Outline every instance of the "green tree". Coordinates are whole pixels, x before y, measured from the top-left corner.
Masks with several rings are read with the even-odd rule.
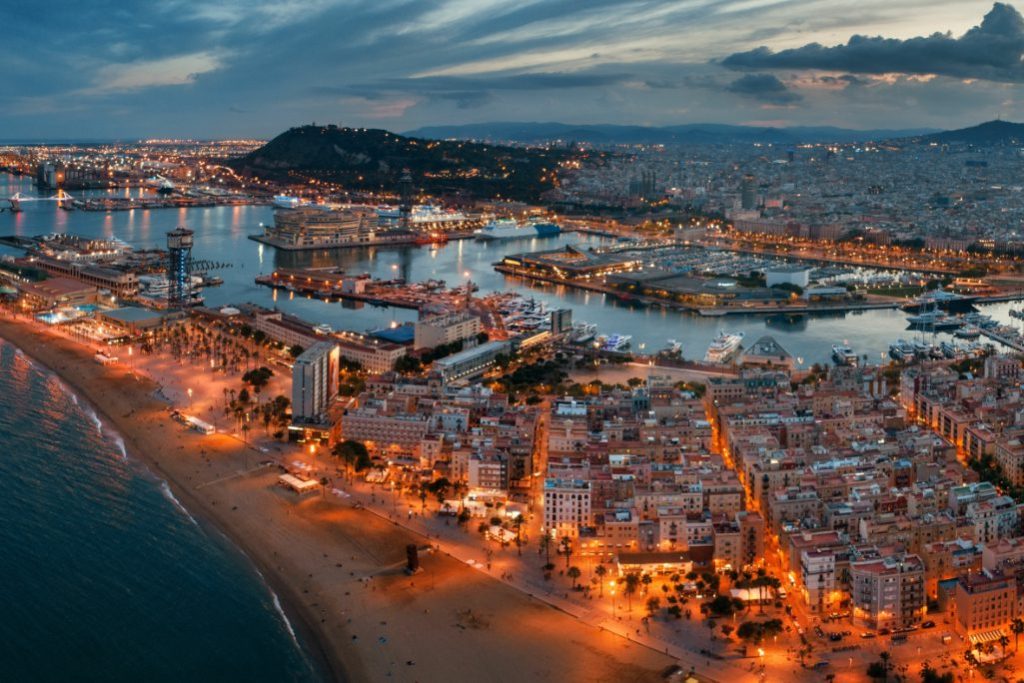
[[[345,440],[336,444],[332,449],[332,454],[342,460],[351,471],[359,472],[369,467],[371,463],[368,450],[362,441]]]

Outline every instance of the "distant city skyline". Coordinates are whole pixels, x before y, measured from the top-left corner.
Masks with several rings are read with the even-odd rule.
[[[146,7],[100,0],[84,6],[59,0],[44,6],[25,4],[4,16],[5,32],[0,58],[8,67],[0,101],[0,139],[130,138],[143,136],[270,137],[288,127],[312,121],[405,130],[427,125],[501,121],[550,121],[650,125],[708,122],[766,126],[831,125],[852,128],[956,128],[999,117],[1020,121],[1024,107],[1024,19],[1012,5],[984,0],[952,3],[827,0],[791,1],[718,0],[615,2],[452,0],[417,2],[406,0],[297,0],[211,3],[171,0]]]

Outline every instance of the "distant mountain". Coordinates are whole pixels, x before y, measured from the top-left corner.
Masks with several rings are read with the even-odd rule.
[[[1024,124],[998,120],[993,120],[972,127],[936,133],[920,137],[918,141],[928,144],[932,143],[945,144],[960,143],[981,146],[991,146],[1008,144],[1013,145],[1024,145]]]
[[[439,139],[480,140],[536,144],[558,140],[584,142],[595,144],[703,144],[762,143],[795,144],[809,142],[852,142],[918,136],[935,132],[935,129],[905,129],[855,130],[832,127],[796,127],[780,128],[743,126],[720,124],[691,124],[657,127],[602,124],[578,125],[555,122],[495,122],[475,124],[424,127],[405,133],[412,136]]]
[[[308,125],[288,130],[253,152],[228,163],[239,172],[282,181],[294,181],[313,178],[363,190],[395,190],[404,168],[411,170],[415,185],[433,194],[453,192],[478,197],[502,197],[536,202],[543,192],[552,188],[554,174],[549,172],[560,161],[572,155],[567,151],[522,148],[469,142],[432,141],[403,136],[385,130]]]

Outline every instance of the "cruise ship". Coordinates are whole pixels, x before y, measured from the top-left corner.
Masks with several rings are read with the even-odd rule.
[[[839,365],[852,366],[857,365],[858,361],[857,354],[853,351],[851,347],[845,344],[836,344],[832,346],[832,359]]]
[[[264,226],[264,233],[252,238],[281,249],[289,250],[413,243],[416,235],[406,231],[386,230],[379,229],[374,214],[364,208],[352,207],[333,207],[325,205],[306,205],[291,209],[280,209],[274,212],[274,226]]]
[[[480,229],[474,232],[475,238],[479,240],[500,240],[522,238],[557,236],[562,232],[559,225],[546,221],[532,221],[525,223],[521,223],[513,219],[497,219],[490,222]]]
[[[428,228],[435,229],[448,229],[453,230],[463,228],[476,219],[460,211],[445,208],[441,206],[430,204],[413,205],[408,218],[409,228],[420,229]],[[381,205],[375,208],[380,225],[387,227],[396,227],[400,225],[402,215],[399,207],[387,205]],[[478,218],[475,225],[479,225]]]
[[[706,352],[704,360],[708,363],[727,363],[739,351],[744,335],[742,332],[738,333],[731,333],[721,332],[713,341]]]

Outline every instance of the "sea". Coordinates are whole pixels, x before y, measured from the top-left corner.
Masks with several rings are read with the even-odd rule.
[[[250,562],[219,533],[198,523],[174,498],[167,485],[126,452],[120,437],[54,375],[11,344],[0,342],[0,682],[166,682],[199,681],[300,682],[325,680],[287,622],[276,597]]]

